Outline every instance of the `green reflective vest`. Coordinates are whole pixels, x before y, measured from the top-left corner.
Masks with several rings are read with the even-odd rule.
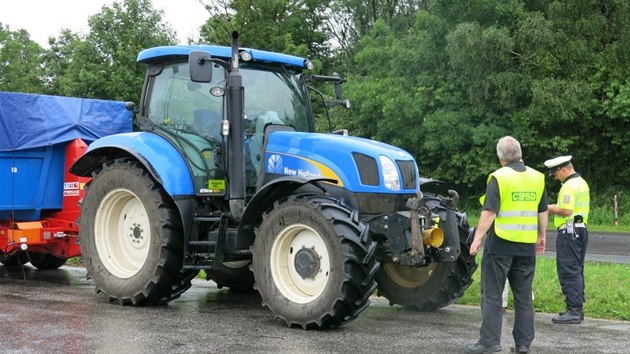
[[[493,176],[498,184],[500,196],[500,202],[499,209],[494,224],[494,228],[495,234],[499,237],[512,242],[529,243],[536,243],[538,234],[538,206],[544,193],[545,179],[543,174],[526,166],[526,171],[519,172],[510,167],[502,167],[488,176],[488,183]],[[480,198],[482,205],[485,199],[485,195]]]
[[[566,217],[558,215],[554,215],[554,226],[558,228],[565,224],[567,220],[573,221],[574,216],[581,215],[584,223],[588,223],[588,216],[590,208],[590,192],[589,187],[585,180],[581,177],[574,177],[568,179],[563,183],[558,195],[557,206],[563,209],[573,210],[573,212],[570,216]]]

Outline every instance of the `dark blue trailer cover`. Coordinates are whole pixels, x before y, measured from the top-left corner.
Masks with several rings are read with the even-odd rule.
[[[133,111],[127,108],[128,104],[124,102],[57,96],[4,92],[0,91],[0,151],[13,151],[48,146],[81,138],[88,144],[103,136],[132,131]]]

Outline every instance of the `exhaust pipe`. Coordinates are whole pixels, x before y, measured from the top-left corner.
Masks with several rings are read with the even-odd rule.
[[[245,161],[243,124],[244,114],[244,89],[241,75],[239,69],[239,57],[238,32],[234,31],[232,34],[231,53],[231,68],[229,73],[227,82],[228,90],[228,101],[227,114],[230,125],[230,133],[228,143],[228,154],[229,200],[230,212],[237,221],[241,220],[244,211],[245,189],[246,180],[245,171]]]

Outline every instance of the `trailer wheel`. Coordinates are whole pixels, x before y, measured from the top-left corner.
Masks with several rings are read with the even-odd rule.
[[[382,266],[376,277],[378,284],[378,295],[389,299],[390,305],[399,304],[407,309],[416,310],[435,310],[451,304],[460,298],[472,282],[472,276],[477,268],[477,263],[474,257],[470,257],[469,250],[469,245],[465,242],[468,234],[465,226],[458,227],[459,232],[461,252],[457,260],[453,262],[445,262],[433,263],[426,267],[419,268],[403,266],[393,263],[387,263]]]
[[[255,280],[254,288],[258,290],[262,298],[263,305],[271,309],[275,316],[290,326],[319,329],[339,326],[356,318],[369,304],[369,297],[376,288],[374,278],[379,265],[375,258],[376,245],[368,236],[368,227],[358,221],[356,214],[348,209],[335,199],[322,197],[295,196],[281,203],[276,203],[271,211],[263,216],[262,224],[257,231],[253,251],[253,269]]]
[[[7,254],[0,251],[0,264],[4,265],[6,267],[14,267],[27,264],[29,262],[28,257],[28,255],[24,252],[20,252],[14,255],[7,255]]]
[[[57,269],[65,264],[67,259],[57,257],[51,254],[42,252],[28,252],[28,257],[32,265],[39,269],[45,270],[48,269]]]
[[[81,249],[88,275],[95,283],[97,292],[101,292],[107,295],[111,301],[116,301],[122,305],[128,304],[139,305],[164,303],[176,298],[191,286],[190,280],[196,275],[196,271],[180,271],[183,264],[183,230],[180,218],[175,206],[167,194],[137,162],[117,160],[103,166],[102,170],[93,176],[93,180],[86,188],[86,195],[82,202],[81,216],[79,222]]]

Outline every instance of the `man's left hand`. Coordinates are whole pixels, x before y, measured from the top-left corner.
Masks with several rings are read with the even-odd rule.
[[[470,252],[469,250],[470,255],[476,255],[479,251],[481,247],[482,243],[482,239],[483,238],[475,237],[470,247]]]
[[[545,249],[546,242],[545,238],[541,238],[540,240],[539,238],[536,244],[536,253],[537,255],[541,255],[544,253]]]

